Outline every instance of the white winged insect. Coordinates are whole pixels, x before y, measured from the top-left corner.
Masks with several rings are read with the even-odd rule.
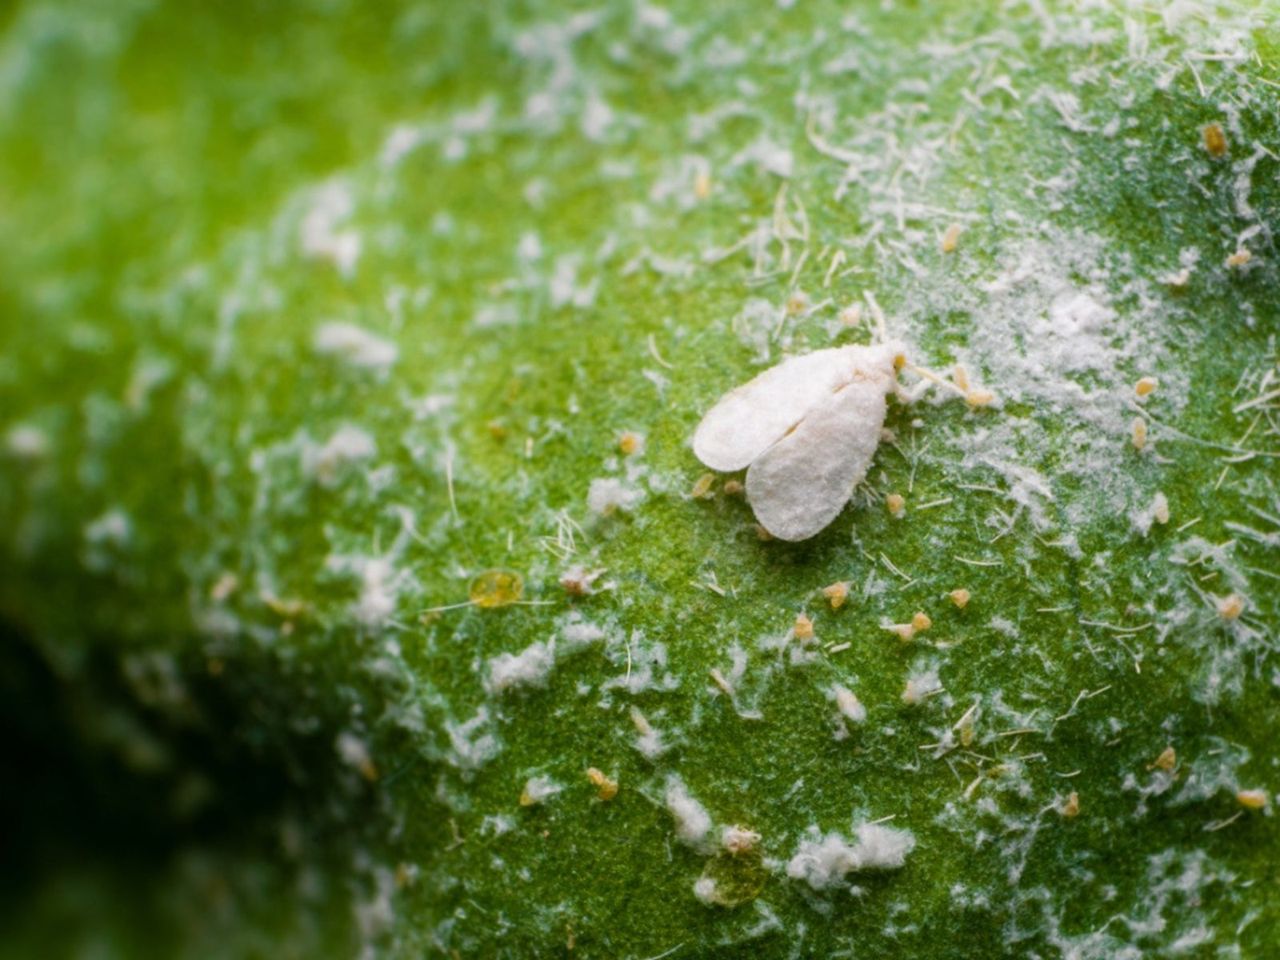
[[[854,345],[825,349],[787,359],[723,396],[700,422],[693,439],[694,454],[710,469],[727,472],[747,468],[746,495],[760,524],[775,538],[796,542],[816,535],[838,516],[867,472],[881,437],[888,395],[897,387],[897,370],[905,361],[901,344],[883,343],[869,346]]]

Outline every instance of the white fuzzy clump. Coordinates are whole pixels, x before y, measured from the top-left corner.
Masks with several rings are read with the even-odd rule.
[[[1154,524],[1168,524],[1170,517],[1170,508],[1166,495],[1158,490],[1148,503],[1132,512],[1130,518],[1133,526],[1142,536],[1147,536]]]
[[[635,744],[637,750],[649,760],[656,760],[666,749],[661,732],[654,727],[639,709],[633,706],[630,712],[631,718],[638,734]]]
[[[330,558],[330,567],[356,573],[360,580],[360,594],[350,608],[356,621],[369,628],[378,628],[385,625],[394,612],[400,587],[404,577],[396,571],[391,561],[384,557],[347,557],[343,558]]]
[[[398,358],[398,349],[395,344],[356,325],[343,322],[330,322],[321,325],[316,331],[313,341],[313,347],[318,354],[339,359],[351,367],[381,374],[386,373]]]
[[[915,839],[910,831],[869,823],[857,828],[855,842],[851,843],[842,835],[833,831],[819,838],[802,841],[796,853],[787,864],[786,871],[790,878],[807,882],[814,890],[825,890],[842,884],[846,875],[854,871],[898,869],[904,866],[906,856],[914,849]]]
[[[723,901],[714,878],[706,876],[701,876],[695,882],[693,888],[694,896],[702,903],[708,905],[720,905]]]
[[[903,702],[910,706],[918,705],[931,696],[941,692],[943,688],[936,668],[929,668],[912,673],[908,678],[902,696]]]
[[[597,625],[583,619],[575,612],[559,627],[560,649],[562,654],[572,654],[607,640],[606,631]]]
[[[546,685],[555,663],[554,642],[535,642],[517,654],[503,653],[491,658],[488,663],[488,678],[485,685],[491,693],[503,693],[514,689],[542,687]]]
[[[375,769],[367,743],[360,737],[348,731],[342,731],[335,740],[335,749],[342,761],[363,774],[369,777],[369,772]]]
[[[643,492],[627,485],[617,478],[596,478],[591,481],[587,499],[588,507],[592,513],[601,516],[606,516],[616,512],[630,510],[643,499]]]
[[[343,467],[374,457],[378,451],[373,437],[362,429],[351,425],[343,425],[323,444],[318,446],[307,442],[301,450],[301,460],[304,471],[326,486],[332,485]]]
[[[461,723],[446,720],[445,727],[451,748],[449,759],[453,765],[464,771],[475,771],[501,752],[502,746],[495,733],[488,729],[490,718],[488,709],[481,706],[473,717]]]
[[[529,779],[526,783],[521,796],[521,803],[528,805],[539,804],[557,794],[563,789],[562,785],[545,776],[537,776]]]
[[[692,797],[682,779],[676,775],[671,775],[667,780],[665,794],[665,804],[675,821],[677,837],[690,847],[701,848],[705,846],[713,826],[711,817],[702,804]]]
[[[84,538],[89,544],[97,546],[103,545],[122,546],[131,538],[132,523],[128,515],[121,509],[115,508],[102,514],[84,527]]]
[[[829,695],[834,701],[840,716],[844,719],[857,724],[864,723],[867,717],[866,708],[852,691],[840,684],[835,684],[830,688]]]
[[[312,205],[303,216],[299,230],[299,239],[303,253],[310,257],[330,260],[345,277],[353,272],[361,248],[360,233],[350,229],[340,229],[341,224],[348,219],[354,210],[354,201],[348,186],[340,182],[332,182],[316,190],[312,199]]]
[[[37,427],[25,424],[17,424],[9,429],[5,438],[5,445],[8,453],[16,459],[31,461],[43,458],[49,451],[49,442],[45,433]]]
[[[609,656],[611,661],[619,665],[625,663],[627,668],[623,673],[608,680],[602,685],[602,691],[621,689],[633,695],[648,691],[669,691],[679,686],[679,679],[668,671],[668,652],[665,644],[659,641],[649,642],[641,630],[632,630],[629,641],[624,644],[611,644]]]

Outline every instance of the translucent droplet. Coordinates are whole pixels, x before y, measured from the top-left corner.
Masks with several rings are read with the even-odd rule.
[[[469,589],[469,600],[473,605],[483,608],[495,608],[510,605],[520,600],[523,593],[523,579],[517,572],[502,570],[490,570],[477,575],[471,582]]]
[[[728,851],[722,851],[706,861],[699,886],[705,901],[729,908],[735,907],[755,899],[763,889],[767,874],[760,852],[754,849],[736,854]]]

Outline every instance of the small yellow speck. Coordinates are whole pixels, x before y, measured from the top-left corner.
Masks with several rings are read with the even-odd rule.
[[[1233,621],[1240,617],[1246,606],[1245,599],[1239,594],[1233,593],[1218,599],[1217,604],[1217,612],[1224,620]]]
[[[786,302],[786,311],[788,315],[793,317],[798,316],[806,312],[810,305],[809,297],[802,291],[796,291],[789,296]]]
[[[708,499],[712,495],[714,483],[716,478],[714,474],[708,472],[701,475],[697,480],[691,490],[691,496],[695,499]]]
[[[641,447],[642,441],[638,435],[629,431],[625,431],[619,435],[618,442],[618,449],[625,455],[629,456],[639,451]]]
[[[745,489],[742,483],[737,480],[730,479],[725,482],[723,486],[723,493],[727,496],[735,496],[743,494]]]
[[[944,254],[955,252],[962,229],[959,223],[952,223],[948,227],[943,236],[941,243],[941,249]]]
[[[912,616],[911,625],[915,632],[922,632],[928,630],[932,625],[931,619],[927,614],[922,611],[918,611]]]
[[[960,609],[964,609],[971,599],[971,593],[966,589],[960,588],[951,591],[949,596],[955,606]]]
[[[588,779],[597,789],[597,797],[602,801],[608,801],[614,798],[618,792],[619,786],[617,781],[609,777],[597,768],[592,767],[587,770],[586,775]]]
[[[1177,764],[1177,755],[1174,747],[1171,745],[1165,748],[1151,765],[1151,768],[1159,769],[1168,772],[1173,771]]]
[[[1059,811],[1064,818],[1070,819],[1076,817],[1080,811],[1080,803],[1078,793],[1073,790],[1060,806]]]
[[[823,596],[827,598],[833,611],[839,609],[845,604],[849,594],[849,583],[841,581],[830,584],[822,589]]]
[[[712,187],[712,181],[708,172],[701,171],[696,174],[694,185],[694,195],[699,200],[705,200],[710,196]]]
[[[974,388],[966,392],[965,399],[967,404],[972,408],[980,408],[988,406],[993,403],[995,399],[994,395],[991,391],[981,388]]]
[[[902,515],[905,509],[905,498],[901,495],[896,493],[892,493],[887,496],[885,501],[886,507],[891,515],[897,517]]]
[[[802,613],[796,616],[793,627],[793,633],[796,638],[802,641],[812,639],[814,635],[814,626],[810,618],[806,615]]]
[[[1252,259],[1252,254],[1250,250],[1242,247],[1226,258],[1225,265],[1229,268],[1237,268],[1242,267],[1249,263]]]
[[[905,642],[911,640],[914,636],[916,631],[914,627],[911,623],[904,623],[900,624],[889,624],[885,626],[885,629],[894,634],[901,640]]]
[[[1157,389],[1158,381],[1155,377],[1149,376],[1143,376],[1136,382],[1134,390],[1137,397],[1145,397],[1151,394]]]
[[[1131,427],[1131,442],[1134,449],[1140,451],[1144,449],[1147,441],[1148,431],[1146,421],[1140,417],[1135,417],[1132,422]]]
[[[1249,810],[1260,810],[1265,808],[1268,804],[1268,795],[1264,790],[1258,789],[1246,789],[1237,791],[1236,798],[1239,804]]]
[[[482,608],[496,608],[511,605],[520,600],[523,594],[523,580],[520,574],[510,571],[496,569],[483,572],[475,577],[469,585],[468,594],[470,602],[475,606]]]
[[[505,439],[508,434],[508,429],[502,421],[497,419],[493,419],[487,422],[486,427],[492,439],[499,441]]]
[[[1222,126],[1216,122],[1208,124],[1202,128],[1203,143],[1208,153],[1214,157],[1222,157],[1227,153],[1228,145]]]
[[[952,375],[952,381],[959,389],[968,393],[970,389],[970,383],[966,368],[958,364],[953,368]]]

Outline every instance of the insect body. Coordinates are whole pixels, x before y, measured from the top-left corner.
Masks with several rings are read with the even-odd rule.
[[[899,344],[829,348],[787,359],[726,394],[704,417],[692,438],[695,455],[711,469],[728,472],[747,468],[746,494],[761,525],[778,540],[799,541],[814,536],[832,522],[850,498],[856,485],[864,478],[880,440],[886,409],[886,396],[897,386],[895,360],[902,354]]]

